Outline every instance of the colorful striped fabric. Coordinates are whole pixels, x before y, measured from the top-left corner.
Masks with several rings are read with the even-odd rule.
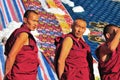
[[[45,58],[41,52],[39,52],[40,66],[39,64],[40,67],[38,69],[38,79],[41,80],[58,80],[57,76],[55,72]]]
[[[21,22],[23,17],[22,17],[25,11],[24,7],[21,0],[0,0],[0,16],[1,14],[0,21],[0,30],[2,30],[2,29],[7,27],[7,23],[8,25],[11,21],[15,21],[19,22],[20,21]]]
[[[3,44],[0,44],[0,80],[3,80],[4,74],[4,69],[5,61],[5,57],[3,53]]]

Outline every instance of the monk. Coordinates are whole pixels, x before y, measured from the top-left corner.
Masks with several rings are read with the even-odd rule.
[[[120,80],[120,30],[116,25],[110,24],[108,26],[107,24],[104,28],[103,33],[105,37],[106,41],[106,42],[100,45],[96,50],[96,54],[98,58],[99,65],[99,69],[101,78],[101,80]]]
[[[87,24],[85,20],[81,18],[79,18],[75,20],[72,26],[72,32],[64,36],[66,37],[63,38],[63,42],[62,42],[60,54],[58,60],[56,58],[57,62],[57,66],[56,69],[58,76],[59,80],[94,80],[93,72],[93,68],[92,57],[90,52],[90,48],[86,42],[84,41],[82,37],[83,37],[83,33],[85,32]],[[56,39],[56,41],[58,40],[60,39]],[[56,54],[58,54],[57,52]]]
[[[37,78],[37,69],[39,64],[38,57],[38,49],[36,43],[36,42],[33,36],[33,35],[29,32],[36,29],[38,25],[39,17],[38,13],[33,10],[27,10],[24,15],[23,22],[24,22],[21,26],[21,27],[15,30],[8,39],[5,46],[5,55],[7,56],[5,68],[5,76],[4,80],[36,80]]]

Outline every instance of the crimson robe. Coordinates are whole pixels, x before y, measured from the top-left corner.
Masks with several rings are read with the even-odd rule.
[[[116,50],[115,51],[110,53],[110,51],[107,51],[109,50],[105,48],[108,48],[106,46],[108,45],[104,44],[99,47],[98,47],[96,52],[98,52],[95,54],[100,55],[98,54],[101,54],[99,53],[103,51],[99,51],[101,47],[105,49],[104,50],[106,50],[106,51],[103,52],[107,52],[111,55],[110,56],[109,60],[104,62],[99,59],[99,56],[98,56],[99,62],[99,68],[101,79],[102,80],[120,80],[120,42],[119,45],[118,45]]]
[[[65,61],[65,65],[64,72],[62,75],[61,80],[94,80],[93,72],[93,68],[92,57],[90,52],[90,48],[81,38],[79,41],[74,37],[72,33],[69,34],[64,37],[68,37],[68,36],[72,38],[73,42],[73,45]],[[58,38],[57,40],[59,40]]]
[[[24,45],[18,53],[17,55],[14,63],[11,70],[7,75],[8,80],[36,80],[37,73],[37,69],[39,64],[38,59],[38,51],[35,39],[34,38],[30,32],[30,31],[24,23],[20,28],[16,29],[11,35],[7,41],[5,47],[5,54],[7,57],[17,37],[20,33],[24,32],[28,33],[29,37],[29,45]]]

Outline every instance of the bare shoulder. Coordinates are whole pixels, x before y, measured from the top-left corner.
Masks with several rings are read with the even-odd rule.
[[[71,37],[67,37],[64,39],[64,43],[73,43],[73,41]]]
[[[28,38],[28,34],[29,33],[23,32],[19,34],[18,37],[23,38]]]
[[[29,34],[25,32],[23,32],[19,34],[17,38],[18,41],[27,41],[29,37],[28,38]]]
[[[100,53],[101,55],[104,51],[104,47],[102,43],[101,45],[100,45],[96,48],[95,53],[98,58],[100,57]]]

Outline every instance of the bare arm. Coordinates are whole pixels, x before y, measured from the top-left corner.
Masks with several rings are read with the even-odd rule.
[[[111,42],[107,44],[109,45],[104,45],[100,47],[96,50],[96,54],[99,59],[104,62],[109,60],[111,53],[113,53],[116,49],[119,43],[120,35],[120,30],[119,28],[115,34],[115,37],[111,40],[113,41],[108,41]]]
[[[60,54],[60,56],[58,60],[58,74],[60,80],[62,75],[63,74],[65,65],[65,61],[69,53],[71,48],[72,48],[73,42],[71,38],[70,37],[66,37],[68,38],[65,38],[63,42],[62,47]]]
[[[96,53],[97,58],[104,62],[109,60],[109,58],[112,52],[108,47],[106,44],[104,44],[102,45],[97,48],[95,53]]]
[[[28,34],[26,33],[20,33],[20,34],[17,38],[8,56],[7,56],[5,70],[5,75],[11,70],[15,60],[17,54],[20,50],[27,40],[28,38]]]
[[[108,46],[108,47],[112,52],[115,51],[115,50],[117,47],[119,43],[120,39],[120,29],[118,29],[114,38]]]

